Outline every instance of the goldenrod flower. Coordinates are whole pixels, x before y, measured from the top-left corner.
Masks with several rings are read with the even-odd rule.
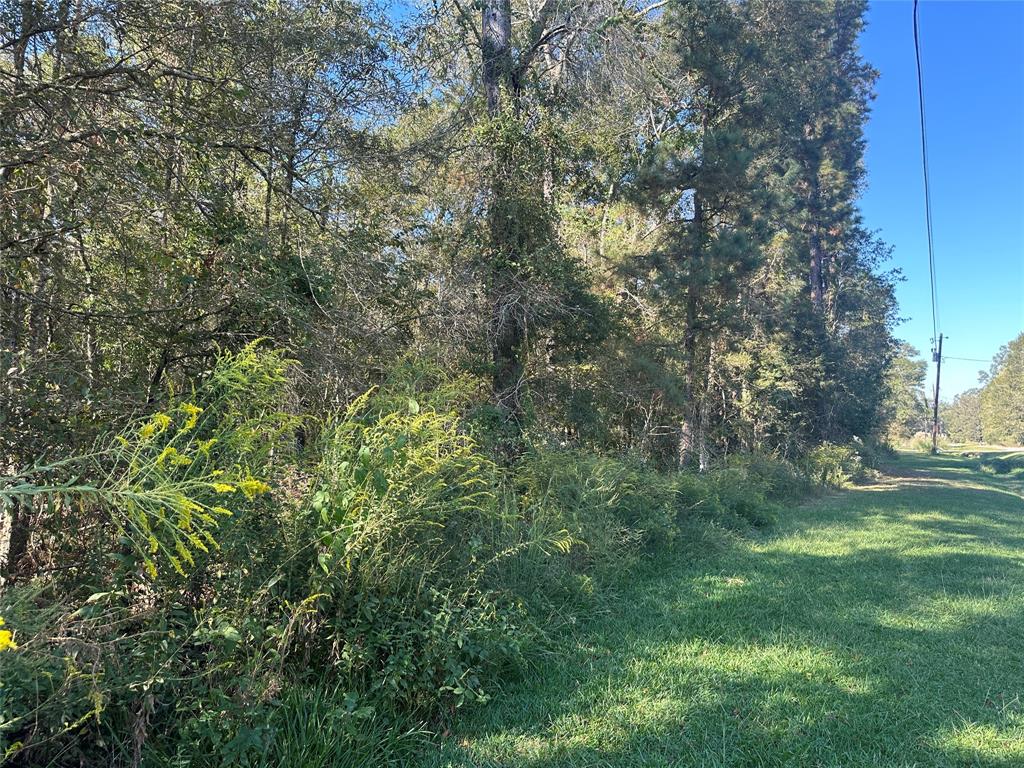
[[[230,484],[221,482],[215,482],[210,484],[213,489],[216,493],[232,493],[236,491],[236,487]]]
[[[7,650],[17,650],[18,646],[13,639],[13,632],[10,630],[0,629],[0,651]],[[0,627],[2,627],[5,623],[2,617],[0,617]]]
[[[171,424],[171,419],[166,413],[156,413],[140,430],[140,437],[145,440],[150,438],[159,433],[163,433]]]
[[[172,446],[166,446],[157,457],[156,462],[157,465],[161,465],[167,458],[172,458],[172,459],[178,455],[177,449]]]
[[[185,402],[179,408],[187,415],[187,419],[182,427],[182,431],[188,431],[195,427],[199,416],[203,412],[202,408],[195,405],[195,404]]]
[[[269,492],[271,489],[269,485],[261,481],[254,479],[246,479],[237,485],[249,501],[253,500],[256,495]]]

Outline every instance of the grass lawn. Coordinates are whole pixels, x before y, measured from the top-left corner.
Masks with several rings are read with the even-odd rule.
[[[1024,766],[1024,500],[1020,480],[976,471],[977,459],[903,454],[883,481],[785,511],[769,535],[732,541],[709,552],[682,553],[623,586],[613,611],[572,641],[564,653],[533,668],[495,697],[493,702],[460,720],[455,732],[424,756],[419,768],[450,766],[929,766]]]

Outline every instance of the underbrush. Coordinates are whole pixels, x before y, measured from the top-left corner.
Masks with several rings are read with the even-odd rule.
[[[835,484],[855,476],[863,464],[836,445],[821,448],[802,469],[768,457],[742,456],[707,474],[658,472],[641,464],[572,450],[534,447],[511,469],[498,466],[467,432],[463,418],[472,383],[436,386],[399,378],[354,400],[344,411],[322,419],[295,412],[285,358],[253,347],[224,357],[190,397],[172,397],[161,411],[131,424],[84,457],[34,467],[5,482],[0,501],[30,507],[36,530],[31,559],[0,601],[0,752],[12,765],[301,766],[397,765],[460,707],[487,702],[503,679],[560,627],[575,621],[623,571],[649,554],[669,550],[709,525],[745,529],[770,523],[774,506],[808,492],[812,479]]]
[[[931,433],[919,432],[901,442],[900,447],[905,450],[923,453],[930,453],[933,446],[933,439]],[[940,451],[944,451],[949,450],[952,446],[951,441],[945,435],[940,435],[937,442],[937,446]]]
[[[853,483],[863,482],[878,475],[877,471],[883,462],[896,458],[892,449],[880,444],[862,442],[856,440],[852,443],[844,445],[826,442],[810,450],[803,458],[800,463],[801,470],[812,482],[826,487],[841,488]]]

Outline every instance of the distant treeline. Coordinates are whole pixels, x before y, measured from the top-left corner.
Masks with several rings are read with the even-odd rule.
[[[1000,350],[987,373],[981,373],[981,385],[957,395],[952,403],[941,407],[940,415],[944,432],[955,442],[975,442],[998,445],[1024,446],[1024,332]]]

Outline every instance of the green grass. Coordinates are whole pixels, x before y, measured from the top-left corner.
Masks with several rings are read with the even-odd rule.
[[[608,614],[503,690],[491,704],[459,720],[456,729],[415,764],[422,768],[449,766],[845,766],[1024,766],[1024,504],[1019,480],[979,472],[976,458],[903,454],[884,480],[785,511],[769,535],[678,554],[622,589]]]

